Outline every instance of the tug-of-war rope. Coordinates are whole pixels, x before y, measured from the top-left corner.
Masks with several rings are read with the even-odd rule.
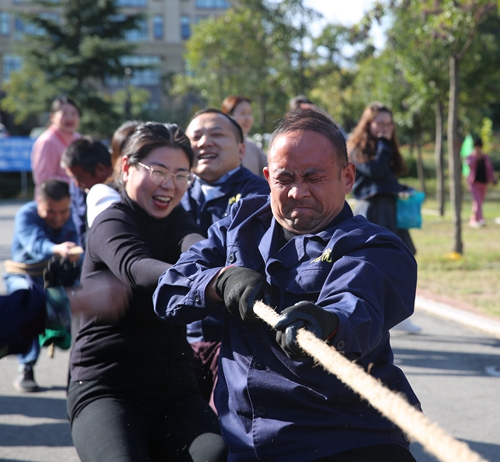
[[[472,451],[467,444],[457,440],[450,435],[437,424],[429,421],[422,412],[411,406],[402,394],[398,394],[390,390],[359,366],[348,360],[334,349],[305,329],[299,329],[297,336],[298,342],[302,349],[310,355],[328,371],[336,375],[338,379],[351,388],[367,401],[385,417],[389,419],[413,439],[421,443],[425,450],[438,458],[441,462],[488,462],[478,454]],[[261,302],[257,302],[254,306],[254,313],[274,328],[279,316],[274,310]]]

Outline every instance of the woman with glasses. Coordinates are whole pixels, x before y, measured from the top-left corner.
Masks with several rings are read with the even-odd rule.
[[[350,160],[356,164],[356,178],[352,191],[356,204],[354,208],[354,214],[362,215],[372,222],[385,227],[397,234],[408,247],[413,254],[417,252],[407,229],[398,229],[396,223],[396,205],[398,193],[409,192],[413,189],[400,183],[397,178],[405,173],[407,169],[399,149],[391,109],[379,102],[373,102],[365,109],[360,120],[348,138],[347,145]],[[412,333],[418,332],[422,329],[407,319],[394,328]]]
[[[121,280],[130,285],[132,292],[130,307],[125,316],[114,324],[101,322],[98,317],[81,319],[70,361],[70,382],[68,392],[68,410],[75,447],[82,461],[217,461],[226,459],[226,450],[219,433],[217,418],[200,394],[191,365],[192,351],[186,339],[185,328],[162,323],[153,311],[152,296],[159,278],[178,258],[182,250],[201,238],[191,217],[178,203],[190,184],[193,154],[188,137],[175,125],[165,125],[149,122],[138,126],[132,135],[124,152],[121,179],[121,199],[99,214],[90,228],[82,275],[82,285],[88,276],[109,270]]]

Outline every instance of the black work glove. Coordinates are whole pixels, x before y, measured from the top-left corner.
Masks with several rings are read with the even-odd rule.
[[[49,261],[47,267],[43,270],[44,290],[50,287],[63,286],[70,286],[75,284],[80,274],[80,269],[77,262],[72,262],[67,258],[59,258],[54,256]]]
[[[278,332],[276,334],[276,341],[281,347],[290,359],[301,361],[309,358],[309,355],[302,350],[297,342],[297,332],[301,327],[313,333],[317,337],[323,340],[330,339],[336,331],[338,327],[338,316],[309,301],[302,301],[282,311],[275,328]]]
[[[272,288],[260,273],[247,268],[232,266],[223,271],[219,276],[216,281],[215,287],[217,295],[223,299],[227,309],[231,313],[239,316],[245,321],[255,321],[256,317],[253,311],[253,306],[255,302],[260,300],[270,306],[272,298]]]

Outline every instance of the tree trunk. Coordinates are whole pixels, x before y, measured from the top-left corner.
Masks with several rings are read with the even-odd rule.
[[[425,180],[423,160],[422,153],[422,146],[421,127],[419,121],[415,119],[416,131],[416,144],[417,156],[416,160],[417,170],[417,174],[419,181],[421,191],[426,192],[425,185]]]
[[[453,209],[454,237],[454,243],[453,250],[459,254],[463,253],[462,233],[461,224],[461,205],[462,201],[461,182],[461,161],[458,147],[457,136],[458,99],[459,91],[459,61],[457,57],[451,55],[450,60],[450,80],[449,103],[448,126],[448,145],[449,165],[450,187],[450,193]]]
[[[436,124],[435,141],[435,159],[436,181],[436,195],[437,207],[439,216],[444,216],[445,208],[445,199],[444,176],[444,163],[443,140],[443,119],[444,117],[442,100],[438,98],[435,105],[435,120]]]
[[[259,99],[259,131],[263,136],[265,131],[264,127],[266,126],[267,119],[266,121],[266,96],[262,93]],[[263,139],[263,143],[264,145],[264,141]]]

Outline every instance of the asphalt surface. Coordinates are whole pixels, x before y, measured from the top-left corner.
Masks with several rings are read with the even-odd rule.
[[[418,335],[393,330],[392,341],[396,364],[403,369],[421,402],[425,415],[456,438],[468,444],[470,448],[490,462],[500,462],[500,322],[488,320],[421,297],[417,297],[417,308],[412,320],[423,329]],[[17,359],[11,356],[0,360],[0,461],[75,462],[79,459],[73,446],[66,414],[65,391],[68,357],[68,352],[56,350],[55,358],[49,359],[45,348],[35,368],[35,377],[42,391],[34,394],[22,394],[13,389],[12,384],[17,374]],[[0,202],[0,260],[8,259],[13,230],[13,217],[21,202]],[[425,452],[418,443],[411,443],[411,450],[418,462],[433,462],[437,459]],[[0,261],[0,276],[3,272],[3,261]]]

